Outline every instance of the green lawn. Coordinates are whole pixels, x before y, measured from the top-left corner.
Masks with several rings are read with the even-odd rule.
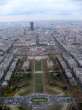
[[[41,73],[37,73],[39,74],[35,74],[35,92],[39,93],[43,92],[43,77]]]
[[[48,98],[44,97],[36,97],[32,98],[32,103],[35,104],[41,104],[46,103],[44,104],[48,103]]]
[[[41,71],[42,67],[41,69],[41,59],[40,61],[36,61],[35,64],[35,71]]]

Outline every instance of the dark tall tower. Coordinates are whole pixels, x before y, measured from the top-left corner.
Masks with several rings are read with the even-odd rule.
[[[34,23],[32,22],[30,22],[30,28],[33,32],[34,28]]]

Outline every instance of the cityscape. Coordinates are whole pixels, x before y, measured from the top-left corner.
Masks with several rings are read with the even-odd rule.
[[[30,22],[1,22],[0,25],[0,110],[82,110],[82,22],[78,21],[32,21]]]

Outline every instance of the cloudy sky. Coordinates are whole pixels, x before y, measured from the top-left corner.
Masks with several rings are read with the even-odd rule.
[[[11,20],[9,21],[16,20],[81,20],[82,18],[82,0],[0,0],[0,21]]]

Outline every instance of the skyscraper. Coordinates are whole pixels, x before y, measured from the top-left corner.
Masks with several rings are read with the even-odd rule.
[[[30,22],[30,28],[33,32],[34,28],[34,23],[32,22]]]

